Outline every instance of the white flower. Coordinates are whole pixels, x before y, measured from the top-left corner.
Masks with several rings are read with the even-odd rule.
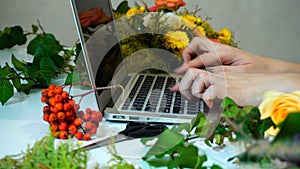
[[[173,13],[169,12],[170,13],[164,13],[164,14],[156,12],[152,12],[148,14],[142,19],[144,20],[143,23],[144,26],[151,29],[157,27],[157,25],[158,21],[161,25],[161,27],[165,27],[166,26],[170,28],[168,29],[174,30],[179,29],[183,24],[183,22],[181,18]],[[159,20],[154,19],[152,19],[156,17],[159,16]],[[150,30],[153,31],[161,31],[159,30]],[[155,32],[158,33],[160,32]]]

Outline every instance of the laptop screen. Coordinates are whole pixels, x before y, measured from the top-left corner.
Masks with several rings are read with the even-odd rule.
[[[71,0],[71,3],[81,44],[82,44],[82,51],[79,56],[79,59],[83,58],[86,65],[85,66],[87,70],[90,83],[99,87],[103,87],[111,85],[112,81],[115,71],[119,65],[123,60],[117,32],[113,21],[113,17],[112,8],[109,0]],[[110,100],[111,96],[111,91],[99,91],[96,94],[98,101],[99,108],[102,110],[106,107]],[[116,82],[113,84],[120,83],[121,82]]]

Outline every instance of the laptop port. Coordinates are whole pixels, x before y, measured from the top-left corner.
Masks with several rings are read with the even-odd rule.
[[[114,114],[113,119],[125,119],[125,116],[119,115],[115,115]]]
[[[139,120],[139,117],[137,116],[131,116],[130,115],[129,120]]]

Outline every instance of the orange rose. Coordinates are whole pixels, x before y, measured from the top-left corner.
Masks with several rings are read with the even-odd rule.
[[[259,105],[259,109],[261,114],[261,119],[265,119],[266,118],[271,117],[272,121],[277,125],[284,121],[287,116],[289,113],[300,112],[300,91],[296,91],[289,93],[284,93],[276,91],[267,91],[264,96],[264,98],[263,102]],[[279,127],[275,129],[272,127],[266,131],[266,135],[272,136],[276,136],[279,131]]]
[[[181,6],[185,6],[187,4],[182,0],[155,0],[155,2],[156,6],[151,7],[150,6],[149,11],[154,12],[152,11],[157,11],[159,9],[165,9],[170,10],[172,11],[177,9]]]
[[[81,25],[83,28],[92,27],[96,26],[103,23],[106,23],[112,20],[113,19],[109,16],[106,16],[106,15],[102,8],[97,8],[95,7],[81,12],[80,14],[79,12],[79,17]]]

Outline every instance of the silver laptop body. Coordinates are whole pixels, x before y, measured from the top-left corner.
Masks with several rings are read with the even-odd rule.
[[[170,71],[170,67],[159,66],[151,64],[141,66],[139,65],[147,56],[159,56],[164,64],[166,64],[174,68],[182,64],[179,60],[175,58],[169,52],[158,49],[152,49],[139,51],[133,56],[126,58],[122,56],[120,41],[125,38],[120,35],[122,31],[130,32],[121,20],[114,21],[112,7],[110,0],[70,0],[79,37],[82,47],[82,51],[79,57],[82,57],[86,67],[87,76],[92,85],[99,87],[110,86],[123,86],[125,90],[117,87],[110,90],[100,91],[96,92],[96,96],[99,108],[104,114],[105,120],[116,121],[137,121],[159,123],[180,123],[189,121],[199,112],[208,112],[207,108],[202,100],[198,99],[191,101],[184,99],[179,92],[171,92],[168,88],[176,83],[180,81],[181,77],[174,74]],[[85,27],[81,24],[82,12],[96,8],[102,10],[108,18],[108,22],[93,26]]]

